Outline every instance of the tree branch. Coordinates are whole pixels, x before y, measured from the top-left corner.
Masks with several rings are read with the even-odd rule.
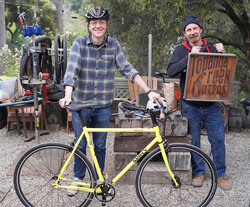
[[[234,42],[230,42],[226,41],[223,39],[215,35],[211,35],[207,34],[209,35],[204,36],[204,38],[211,38],[217,40],[223,44],[224,45],[229,45],[234,47],[238,49],[242,52],[243,52],[244,55],[247,55],[245,50],[242,48],[245,48],[241,46],[243,45],[237,44]]]
[[[217,2],[225,9],[218,9],[218,11],[227,15],[234,23],[239,29],[239,30],[241,33],[243,37],[244,43],[248,37],[248,31],[246,27],[247,25],[244,24],[241,20],[236,14],[231,6],[224,0],[217,0]]]
[[[6,27],[6,30],[10,32],[10,33],[12,37],[14,33],[12,32],[10,28]]]

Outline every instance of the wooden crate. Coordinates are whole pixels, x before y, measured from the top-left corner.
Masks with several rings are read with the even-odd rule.
[[[181,119],[179,119],[167,120],[165,130],[165,136],[187,136],[188,134],[188,120],[184,117]]]
[[[167,120],[166,122],[165,131],[165,135],[163,132],[164,128],[162,123],[158,122],[159,124],[161,134],[162,133],[166,136],[187,136],[188,134],[188,120],[184,117],[181,118],[183,119],[174,119],[175,115],[176,114],[180,114],[180,112],[176,112],[171,115],[172,119],[173,120]],[[128,118],[123,115],[119,115],[116,120],[116,123],[117,127],[122,128],[152,128],[153,126],[151,119],[151,118],[138,117],[138,116],[134,118]],[[154,133],[145,133],[139,132],[133,133],[121,132],[120,131],[119,136],[127,136],[125,137],[134,136],[132,137],[137,136],[154,137]]]
[[[191,158],[191,154],[187,152],[171,152],[168,157],[171,169],[173,173],[180,176],[183,182],[188,183],[186,184],[191,184],[192,179]],[[156,175],[154,170],[158,169],[161,175],[164,170],[166,172],[165,168],[167,167],[162,163],[158,164],[160,163],[156,161],[155,162],[151,162],[145,170],[146,174],[144,176],[144,183],[153,184],[157,184],[166,182],[165,177],[161,177]],[[136,173],[138,171],[133,170],[129,170],[118,182],[120,184],[124,184],[133,185],[135,181]],[[116,170],[116,174],[120,173]],[[153,167],[157,165],[157,168]],[[166,176],[169,176],[168,172]]]
[[[114,151],[117,152],[140,152],[147,144],[151,142],[153,138],[151,137],[138,136],[136,137],[129,137],[119,136],[116,132],[114,143]],[[177,143],[175,142],[182,143],[186,143],[191,144],[191,137],[190,135],[188,136],[179,136],[167,137],[168,143]],[[159,146],[157,144],[151,148],[151,151],[157,147]]]
[[[117,175],[139,152],[145,148],[147,144],[151,142],[155,135],[154,133],[115,133],[114,147],[115,157],[115,169]],[[171,115],[172,120],[167,120],[165,128],[159,121],[160,133],[167,136],[168,143],[191,143],[191,136],[187,134],[188,124],[186,118],[178,119],[174,119],[175,114],[180,112],[177,111]],[[181,152],[170,152],[169,155],[169,162],[172,169],[174,173],[181,173],[181,178],[185,180],[186,183],[191,183],[192,177],[191,160],[191,156],[189,153]],[[128,118],[123,115],[119,115],[116,120],[116,125],[121,128],[152,128],[152,122],[150,118],[138,117],[132,118]],[[134,184],[135,180],[137,166],[137,162],[118,182],[120,184]],[[146,179],[148,183],[153,184],[160,183],[164,182],[161,177],[157,176],[153,176],[153,178],[149,167],[147,174]],[[158,147],[157,143],[156,145],[152,147],[150,151]],[[152,162],[151,165],[157,164]],[[118,108],[118,113],[121,112]],[[165,167],[164,165],[161,167]]]

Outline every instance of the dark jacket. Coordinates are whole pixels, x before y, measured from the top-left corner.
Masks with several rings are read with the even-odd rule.
[[[185,95],[184,94],[184,90],[186,77],[187,66],[188,58],[188,54],[191,52],[192,48],[192,47],[187,40],[181,45],[177,46],[174,51],[171,57],[167,67],[167,72],[170,77],[173,77],[179,74],[182,76],[180,76],[180,80],[181,96]],[[190,103],[199,106],[210,105],[213,103],[209,102],[207,102],[187,101]],[[217,51],[215,47],[207,47],[209,48],[202,49],[201,52],[206,52],[217,53]],[[202,46],[209,46],[214,44],[203,39],[202,38],[203,44]]]

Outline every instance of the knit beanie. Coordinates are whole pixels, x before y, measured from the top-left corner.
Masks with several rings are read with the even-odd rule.
[[[184,32],[187,25],[192,23],[196,24],[201,28],[202,28],[201,24],[196,20],[195,16],[189,15],[185,17],[184,20],[183,26],[183,30]]]

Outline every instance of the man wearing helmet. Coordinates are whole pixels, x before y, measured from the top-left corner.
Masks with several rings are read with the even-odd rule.
[[[66,72],[64,77],[65,97],[59,100],[60,106],[64,108],[67,105],[72,101],[79,103],[98,103],[100,107],[91,108],[87,108],[81,111],[81,113],[88,126],[102,128],[108,127],[110,119],[111,104],[113,99],[115,68],[117,68],[120,73],[131,81],[135,83],[147,93],[150,100],[159,99],[160,95],[154,92],[144,83],[137,70],[133,68],[131,64],[127,61],[119,43],[116,39],[107,35],[109,12],[101,7],[90,8],[85,17],[86,17],[89,35],[76,38],[72,46]],[[102,172],[103,174],[105,160],[106,146],[106,139],[107,133],[93,133],[93,140],[95,152]],[[72,124],[76,139],[77,140],[82,131],[80,119],[77,112],[72,112]],[[75,159],[74,171],[75,179],[78,180],[82,180],[85,175],[85,167],[81,165],[77,159]],[[86,139],[82,139],[79,148],[86,155]],[[74,196],[78,191],[71,188],[68,192],[68,196]]]
[[[192,144],[200,148],[200,123],[203,122],[207,132],[209,142],[210,142],[213,155],[213,160],[217,169],[218,179],[218,184],[223,190],[231,190],[231,184],[225,176],[226,167],[225,160],[225,144],[224,123],[221,110],[217,102],[210,102],[188,101],[184,99],[182,101],[182,109],[183,115],[187,117],[189,132],[192,137]],[[180,80],[181,94],[183,95],[185,84],[188,56],[189,52],[201,52],[224,53],[225,51],[222,43],[215,44],[215,45],[201,38],[202,29],[201,25],[194,16],[187,16],[184,21],[183,26],[183,35],[188,39],[181,45],[176,47],[170,60],[167,67],[167,71],[170,76],[173,77],[178,74],[181,74]],[[202,186],[205,179],[205,173],[204,164],[196,162],[196,164],[193,168],[193,177],[192,185],[199,187]],[[192,160],[196,161],[194,156]]]

